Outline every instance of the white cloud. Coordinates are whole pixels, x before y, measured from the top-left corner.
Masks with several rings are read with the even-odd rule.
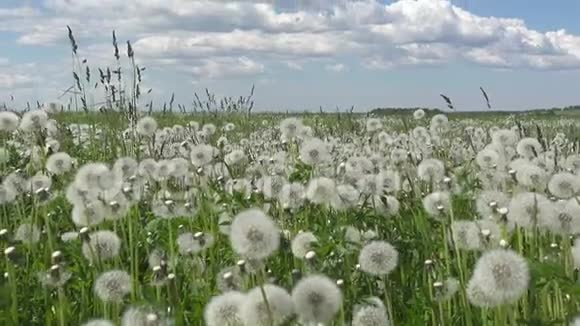
[[[580,66],[580,37],[568,33],[564,30],[544,32],[532,30],[520,19],[478,16],[455,6],[449,0],[402,0],[386,5],[376,1],[322,1],[314,5],[304,6],[295,11],[279,11],[268,1],[254,1],[136,0],[45,0],[46,11],[40,20],[38,11],[28,8],[2,9],[0,17],[7,17],[7,23],[0,23],[0,30],[10,28],[21,33],[18,42],[28,45],[46,45],[66,42],[65,24],[71,25],[81,46],[108,40],[112,29],[118,30],[118,35],[133,39],[138,55],[155,62],[176,62],[176,66],[188,60],[205,58],[209,56],[251,56],[262,62],[266,56],[288,61],[305,60],[318,57],[331,57],[338,53],[376,59],[390,66],[444,63],[458,58],[477,64],[490,66],[556,69]]]
[[[28,7],[18,7],[14,8],[0,8],[0,18],[15,18],[30,17],[34,17],[39,15],[39,13],[36,9]]]
[[[521,19],[478,16],[454,5],[448,0],[401,0],[388,4],[370,0],[358,1],[328,0],[311,3],[293,11],[278,10],[268,1],[171,0],[44,0],[44,9],[22,8],[0,9],[0,31],[10,31],[16,33],[19,46],[67,46],[66,25],[71,25],[80,48],[79,54],[88,58],[91,65],[105,66],[112,63],[111,30],[116,29],[121,53],[125,54],[125,40],[131,39],[139,63],[152,68],[169,69],[188,72],[197,78],[223,78],[228,76],[257,75],[269,70],[270,65],[280,64],[299,71],[310,62],[319,62],[331,71],[341,71],[347,67],[338,58],[357,58],[360,65],[369,69],[388,69],[399,66],[420,65],[439,65],[461,61],[476,65],[501,68],[556,69],[580,68],[580,37],[563,30],[543,32],[531,29]],[[61,71],[70,71],[68,66]]]
[[[337,72],[342,72],[347,70],[348,69],[347,66],[341,63],[337,63],[335,64],[330,64],[325,66],[325,67],[328,71]]]
[[[28,87],[34,84],[38,80],[34,77],[29,75],[23,74],[16,74],[6,73],[0,72],[0,89],[5,89],[9,90],[13,89],[18,88]]]
[[[211,55],[227,55],[233,53],[259,53],[291,57],[329,56],[339,51],[347,51],[356,45],[341,41],[338,35],[323,35],[311,33],[282,33],[272,34],[253,30],[247,31],[235,30],[227,33],[222,32],[210,33],[191,32],[179,33],[172,35],[163,34],[141,38],[134,44],[136,51],[147,57],[179,56],[192,57],[205,57]]]
[[[256,62],[246,57],[240,57],[236,58],[224,58],[203,60],[200,64],[190,69],[195,76],[202,78],[220,78],[226,76],[235,76],[252,75],[260,73],[264,71],[264,65]]]
[[[288,61],[284,64],[290,69],[298,71],[302,71],[303,69],[303,65],[295,61]]]

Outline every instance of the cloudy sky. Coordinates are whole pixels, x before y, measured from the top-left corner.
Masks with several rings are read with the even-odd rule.
[[[483,86],[489,93],[493,106],[498,109],[520,109],[580,104],[580,23],[575,15],[580,12],[580,1],[574,0],[382,0],[282,0],[278,1],[174,0],[0,0],[0,104],[18,107],[27,101],[52,101],[73,84],[71,52],[65,26],[72,26],[79,46],[79,57],[86,60],[96,77],[98,67],[115,66],[110,32],[115,29],[124,54],[126,40],[132,41],[138,64],[147,68],[144,74],[142,88],[154,90],[143,98],[143,102],[162,103],[175,93],[177,103],[190,104],[194,91],[202,92],[206,87],[219,95],[237,96],[247,94],[252,84],[256,85],[256,107],[263,110],[291,110],[316,109],[321,105],[329,110],[354,106],[361,110],[382,106],[443,106],[438,93],[448,94],[461,110],[480,110],[485,107],[478,87]],[[99,102],[99,90],[91,91],[91,101]]]

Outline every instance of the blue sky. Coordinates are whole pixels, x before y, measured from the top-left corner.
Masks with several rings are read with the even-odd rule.
[[[580,11],[580,2],[573,0],[545,1],[537,0],[410,0],[388,1],[358,0],[227,1],[161,0],[2,0],[0,7],[0,102],[19,109],[28,101],[53,102],[73,83],[70,49],[66,33],[66,25],[73,27],[79,46],[79,57],[86,59],[96,77],[98,67],[114,66],[110,36],[115,28],[124,53],[126,39],[133,42],[138,63],[146,68],[141,88],[154,90],[142,99],[142,105],[152,100],[160,105],[175,92],[177,103],[190,104],[195,90],[201,94],[206,87],[221,96],[237,96],[247,94],[252,84],[256,84],[256,108],[262,110],[316,110],[320,105],[327,109],[356,107],[361,110],[387,106],[408,107],[422,106],[443,107],[439,93],[450,95],[459,110],[481,110],[485,107],[478,87],[484,86],[495,109],[525,109],[580,104],[580,22],[573,16]],[[103,98],[103,92],[91,86],[89,103],[99,103]],[[65,102],[69,100],[65,95],[58,100]],[[127,66],[128,61],[124,56],[122,65]]]

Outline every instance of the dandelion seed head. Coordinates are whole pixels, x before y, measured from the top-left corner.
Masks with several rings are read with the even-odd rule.
[[[480,192],[477,196],[476,201],[476,209],[479,216],[484,219],[487,219],[493,216],[496,211],[498,207],[504,207],[508,205],[509,201],[509,197],[504,193],[499,191],[491,190],[485,190]],[[490,205],[491,203],[495,203],[494,205]]]
[[[49,156],[46,162],[46,170],[55,175],[61,175],[70,171],[73,166],[73,162],[71,157],[67,153],[63,152],[59,152],[53,154]]]
[[[215,134],[217,130],[217,128],[214,124],[210,123],[206,123],[208,124],[204,124],[202,127],[201,133],[207,137],[211,136]]]
[[[136,129],[137,133],[143,136],[145,136],[149,137],[154,135],[157,130],[158,126],[157,122],[153,117],[147,116],[142,118],[137,122]]]
[[[137,169],[138,171],[139,164],[134,158],[130,157],[122,157],[117,159],[113,165],[112,169],[114,173],[121,176],[123,180],[127,180],[128,178],[133,176],[137,174]]]
[[[112,321],[104,319],[92,319],[94,320],[90,320],[82,324],[82,326],[114,326],[114,324]]]
[[[369,274],[380,276],[389,274],[397,267],[398,261],[398,252],[392,245],[384,241],[372,241],[364,246],[359,254],[358,261],[361,270]]]
[[[492,169],[497,167],[500,163],[500,156],[496,151],[489,149],[483,149],[478,153],[476,157],[476,161],[480,168],[483,169]]]
[[[299,183],[295,182],[293,183],[287,183],[283,185],[278,195],[278,199],[284,208],[290,208],[295,209],[301,207],[303,204],[306,196],[305,193],[305,189],[303,185]]]
[[[529,138],[524,138],[519,141],[516,147],[517,152],[521,157],[530,159],[538,156],[543,150],[541,145],[539,141],[535,138],[527,137]]]
[[[383,125],[381,120],[377,118],[370,118],[366,120],[366,131],[371,134],[381,130],[383,127]]]
[[[329,178],[323,177],[312,179],[309,183],[306,192],[306,197],[312,202],[318,204],[327,204],[335,202],[337,199],[336,186],[334,180]]]
[[[486,298],[491,298],[492,302],[505,303],[511,303],[517,300],[526,292],[530,278],[530,273],[526,260],[514,251],[502,249],[496,249],[484,253],[480,258],[476,264],[470,282],[476,282]]]
[[[482,248],[481,238],[481,233],[480,229],[476,223],[472,221],[468,221],[458,220],[460,221],[455,221],[451,224],[451,228],[453,240],[458,249],[471,250],[478,250]]]
[[[237,149],[230,152],[230,153],[225,156],[225,161],[228,165],[232,166],[246,163],[247,159],[246,155],[243,150]]]
[[[368,304],[357,308],[354,313],[352,322],[352,326],[387,326],[391,325],[387,315],[386,310],[383,304],[377,299],[377,304]]]
[[[516,178],[519,184],[531,190],[543,191],[545,188],[548,180],[548,176],[546,172],[541,168],[531,163],[523,163],[518,166],[516,173]]]
[[[46,125],[48,121],[48,116],[46,112],[42,110],[38,110],[34,111],[29,111],[23,114],[19,127],[23,132],[27,133],[31,133],[39,131],[45,129]]]
[[[254,288],[247,294],[246,299],[241,306],[240,315],[245,323],[245,325],[270,326],[268,307],[275,326],[280,326],[287,322],[294,312],[294,306],[292,298],[285,289],[271,284],[264,284],[263,291],[267,299],[268,305],[265,303],[261,288]]]
[[[418,109],[413,112],[413,118],[416,120],[420,120],[424,118],[426,114],[424,110],[420,109]]]
[[[323,164],[328,162],[331,158],[327,145],[321,140],[317,138],[312,138],[305,141],[302,145],[300,149],[300,159],[305,163],[309,165],[316,166]]]
[[[90,261],[106,261],[114,258],[119,255],[121,245],[121,241],[117,234],[111,231],[103,230],[92,232],[89,236],[89,241],[82,244],[82,254]]]
[[[339,310],[342,302],[342,293],[334,281],[323,275],[310,275],[300,280],[292,291],[292,299],[296,312],[301,320],[307,323],[326,323],[331,321]]]
[[[94,226],[98,225],[103,222],[105,218],[105,214],[107,213],[105,205],[101,201],[96,200],[83,204],[75,204],[72,209],[71,216],[72,220],[75,225],[80,227],[87,226]]]
[[[271,218],[258,209],[249,209],[236,215],[231,225],[230,240],[233,248],[239,255],[254,259],[263,259],[267,257],[277,250],[280,243],[280,232],[278,228]]]
[[[280,123],[279,128],[282,135],[287,139],[291,139],[298,136],[301,131],[303,127],[302,121],[300,119],[294,118],[286,118]]]
[[[418,165],[417,170],[417,174],[420,179],[427,182],[438,182],[442,180],[444,176],[445,172],[445,168],[443,163],[439,160],[435,159],[425,159]]]
[[[279,176],[265,176],[258,180],[256,187],[263,193],[265,198],[270,199],[275,198],[280,195],[280,193],[285,183],[284,177]]]
[[[17,192],[11,187],[4,184],[0,184],[0,205],[6,204],[11,202],[15,200],[17,195]]]
[[[0,112],[0,132],[12,132],[16,130],[18,128],[20,120],[19,116],[13,112],[7,111],[2,111],[4,112]]]
[[[123,314],[121,320],[121,326],[170,326],[174,325],[174,321],[171,319],[166,317],[158,311],[153,308],[149,306],[132,306],[127,309]]]
[[[291,250],[294,256],[299,259],[305,259],[306,253],[312,249],[314,243],[318,242],[318,240],[314,234],[310,232],[301,232],[295,236],[291,243]]]
[[[451,206],[450,196],[448,192],[434,192],[424,197],[422,202],[425,210],[430,216],[436,219],[443,219],[450,210]]]
[[[557,212],[554,208],[554,204],[542,194],[527,192],[521,192],[513,197],[508,207],[508,212],[507,217],[509,222],[524,228],[531,228],[539,223],[543,225],[551,223],[556,219]]]
[[[580,178],[574,174],[565,172],[561,172],[553,175],[548,183],[548,189],[550,193],[559,198],[566,199],[570,198],[576,195],[580,190]]]
[[[502,146],[502,147],[513,146],[516,144],[517,140],[517,136],[515,132],[511,130],[507,129],[501,129],[495,131],[491,133],[492,141],[492,143]]]
[[[240,309],[246,298],[245,294],[235,291],[230,291],[223,294],[211,298],[204,310],[204,319],[207,326],[245,326],[240,315]]]
[[[40,240],[41,231],[35,224],[24,223],[19,225],[14,234],[14,240],[19,241],[25,244],[31,244],[38,243]]]
[[[576,268],[580,268],[580,240],[577,238],[576,238],[571,249],[572,256],[574,264],[574,265]]]
[[[121,302],[125,296],[129,294],[132,290],[131,279],[130,275],[126,272],[121,270],[112,270],[103,273],[95,280],[94,291],[97,297],[104,302]]]
[[[177,242],[179,253],[183,255],[196,254],[201,252],[209,248],[213,245],[214,241],[214,237],[210,234],[203,234],[197,237],[193,234],[189,232],[178,235]]]
[[[217,152],[217,151],[213,146],[204,144],[199,144],[192,147],[190,154],[190,158],[193,165],[197,167],[202,167],[207,165],[212,162]]]

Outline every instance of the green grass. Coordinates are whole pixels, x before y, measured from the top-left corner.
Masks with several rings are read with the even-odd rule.
[[[537,229],[504,233],[508,246],[526,258],[533,274],[527,293],[515,303],[494,308],[478,308],[469,302],[465,290],[480,252],[456,250],[450,242],[449,227],[452,220],[473,220],[478,219],[473,198],[480,192],[476,175],[478,168],[472,163],[464,127],[512,126],[517,119],[526,129],[527,136],[552,139],[557,132],[565,132],[571,144],[578,131],[575,121],[497,116],[472,119],[468,116],[453,116],[450,131],[441,136],[468,149],[467,158],[458,165],[451,163],[449,144],[434,145],[433,156],[442,160],[463,188],[453,195],[451,214],[439,221],[429,217],[422,207],[421,199],[432,190],[430,185],[414,181],[411,188],[393,194],[402,204],[397,216],[386,217],[376,212],[371,201],[355,208],[340,210],[310,203],[297,210],[288,210],[256,191],[249,196],[226,192],[216,179],[193,187],[197,190],[195,215],[166,219],[157,218],[150,209],[151,195],[166,189],[174,194],[182,190],[176,182],[151,182],[149,194],[131,208],[127,216],[117,221],[107,221],[90,229],[115,231],[122,241],[120,255],[113,260],[91,264],[81,253],[81,240],[66,242],[59,240],[62,233],[79,229],[71,221],[71,205],[64,197],[64,189],[74,178],[74,172],[52,178],[52,201],[40,205],[33,195],[21,195],[12,203],[1,205],[0,229],[7,229],[7,235],[0,240],[2,250],[14,245],[16,254],[3,257],[0,261],[0,271],[6,276],[0,279],[0,325],[79,325],[92,318],[107,318],[117,323],[126,307],[147,303],[168,314],[179,325],[202,325],[204,307],[211,297],[220,294],[215,281],[224,268],[235,265],[241,259],[232,250],[227,236],[220,233],[218,220],[221,214],[232,216],[247,208],[269,206],[268,214],[292,237],[301,230],[313,232],[318,239],[315,259],[309,262],[292,257],[288,240],[283,241],[279,250],[264,262],[265,278],[261,274],[245,276],[242,291],[261,285],[268,278],[275,278],[276,283],[289,290],[294,286],[292,271],[297,269],[304,275],[320,272],[334,280],[342,280],[343,308],[330,325],[349,325],[354,307],[373,295],[386,300],[394,325],[533,325],[565,324],[578,313],[580,288],[572,261],[570,237],[543,232]],[[245,152],[271,156],[277,151],[286,149],[289,154],[287,180],[306,183],[320,173],[319,169],[299,163],[297,143],[281,144],[278,131],[271,132],[285,116],[273,114],[247,116],[242,114],[197,115],[157,114],[156,119],[161,127],[185,124],[191,120],[218,125],[218,133],[209,139],[213,145],[223,135],[236,147],[243,138],[253,137],[251,145],[244,148]],[[128,124],[121,114],[59,113],[54,116],[61,128],[56,138],[64,151],[77,159],[77,166],[90,162],[113,163],[115,159],[125,156],[147,157],[142,151],[135,152],[121,134]],[[362,148],[367,141],[362,115],[313,114],[304,116],[304,124],[312,127],[319,138],[336,137],[340,148],[348,141],[356,142],[355,153],[346,153],[339,149],[330,162],[334,170],[349,155],[390,154],[392,148],[379,146],[371,139],[373,152],[364,152]],[[345,241],[345,226],[353,226],[362,231],[373,230],[375,238],[390,242],[400,254],[397,268],[384,279],[371,276],[357,269],[358,254],[363,244],[352,244]],[[104,305],[93,293],[93,284],[98,275],[113,268],[127,271],[132,277],[133,291],[121,303]],[[29,178],[38,172],[45,173],[43,166],[46,156],[41,157],[40,168],[29,165],[28,159],[7,141],[25,142],[21,135],[1,134],[0,145],[11,149],[11,159],[2,165],[2,177],[20,168]],[[207,251],[195,256],[182,256],[177,253],[176,236],[185,231],[212,234],[216,241]],[[152,285],[153,272],[147,263],[148,256],[155,248],[163,248],[177,264],[168,270],[176,276],[161,287]],[[52,267],[51,254],[56,250],[62,251],[64,259],[63,267],[72,273],[71,279],[60,289],[42,287],[37,274]],[[427,125],[428,121],[411,121],[409,114],[383,117],[384,129],[393,134],[409,132],[417,125]],[[33,223],[43,229],[40,241],[25,245],[11,238],[21,223]],[[460,282],[459,292],[446,302],[435,301],[434,282],[456,277]],[[89,143],[76,145],[66,126],[72,123],[90,124]],[[408,164],[388,167],[414,180],[416,165]],[[220,128],[227,122],[235,123],[237,130],[225,136]],[[252,178],[246,166],[232,172],[240,178]],[[504,188],[518,192],[517,185]],[[191,168],[187,173],[197,175],[196,168]],[[287,325],[299,325],[295,319]]]

